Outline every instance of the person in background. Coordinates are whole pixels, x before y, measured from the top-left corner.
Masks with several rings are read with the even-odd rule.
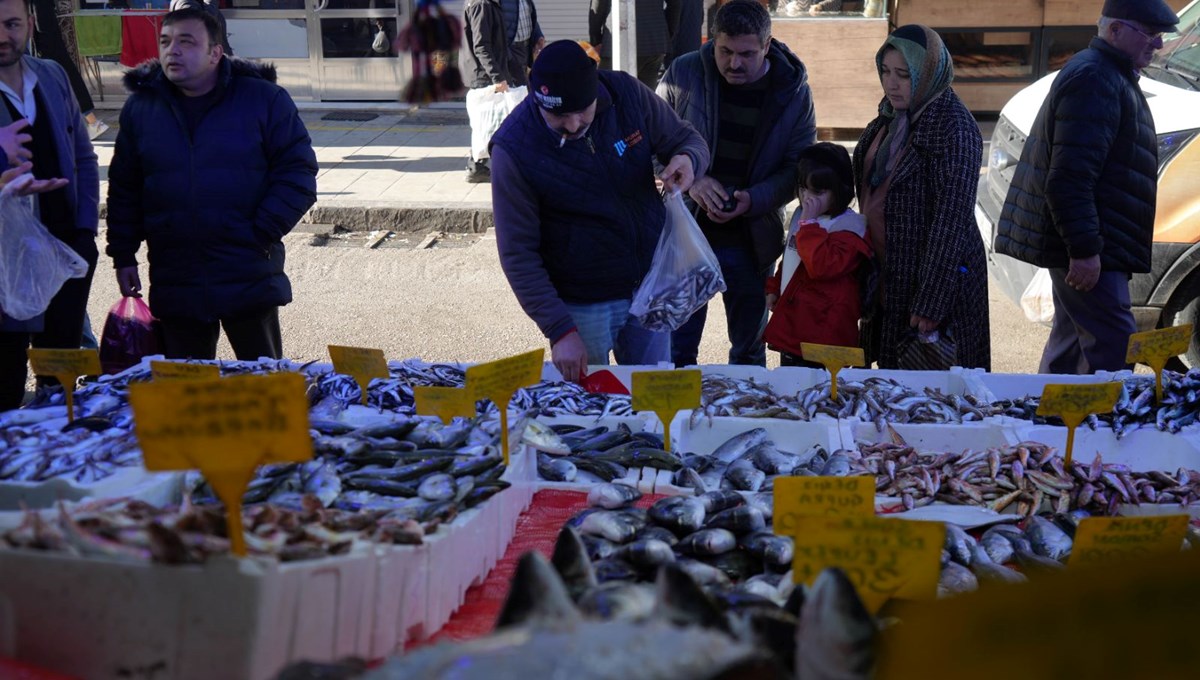
[[[141,296],[136,254],[144,240],[150,265],[150,308],[160,323],[164,354],[169,358],[213,359],[222,327],[238,359],[283,358],[279,308],[292,300],[291,285],[284,271],[285,248],[282,240],[315,202],[317,165],[311,139],[288,92],[274,83],[274,67],[224,56],[217,19],[203,10],[185,8],[165,15],[160,34],[160,56],[127,73],[123,82],[130,93],[123,108],[109,175],[107,252],[112,258],[122,296]]]
[[[500,263],[519,303],[551,343],[552,362],[566,381],[576,381],[585,376],[589,364],[608,364],[610,351],[620,364],[653,364],[670,359],[669,334],[644,329],[629,312],[633,294],[649,270],[667,212],[655,184],[654,161],[666,167],[660,175],[666,191],[686,191],[692,184],[695,169],[708,166],[708,148],[699,134],[642,84],[623,72],[598,71],[596,63],[577,42],[564,40],[549,44],[532,66],[530,96],[509,115],[492,139],[492,192]]]
[[[815,114],[805,66],[786,46],[770,37],[771,21],[767,11],[755,0],[732,0],[721,7],[715,19],[716,38],[697,51],[674,60],[657,90],[667,103],[706,138],[712,159],[711,165],[697,168],[697,179],[689,192],[689,204],[697,213],[697,221],[719,261],[727,289],[723,294],[729,342],[728,363],[765,366],[766,354],[762,336],[768,318],[763,287],[783,249],[784,225],[783,206],[793,197],[796,185],[796,170],[801,151],[816,140]],[[705,305],[672,334],[672,359],[677,366],[695,365],[708,310]]]
[[[0,139],[16,133],[14,140],[29,145],[28,153],[4,149],[7,161],[20,160],[18,168],[5,168],[3,182],[8,183],[27,173],[42,183],[25,185],[24,194],[35,194],[34,211],[48,231],[69,246],[89,264],[85,277],[68,280],[52,299],[43,315],[23,321],[5,317],[0,309],[0,411],[18,407],[23,399],[27,375],[27,347],[73,349],[80,348],[83,320],[98,252],[95,243],[98,220],[99,167],[81,111],[63,67],[52,61],[24,55],[34,27],[32,10],[24,0],[0,0],[0,128],[5,130]],[[28,123],[29,139],[21,133],[23,120]],[[51,384],[53,379],[42,379],[41,384]]]
[[[990,346],[986,258],[982,240],[973,214],[982,156],[982,140],[978,124],[951,87],[953,69],[949,52],[935,30],[916,24],[897,27],[877,53],[876,64],[885,95],[876,118],[863,131],[854,153],[855,180],[860,210],[867,221],[869,240],[880,271],[878,295],[865,314],[863,344],[869,360],[886,369],[948,368],[952,365],[989,369]],[[916,342],[936,346],[943,365],[931,365],[922,359],[930,355]]]
[[[545,44],[545,37],[538,22],[536,8],[532,0],[500,0],[505,30],[506,43],[509,47],[510,69],[518,79],[513,84],[519,86],[527,84],[527,77],[529,66]]]
[[[678,27],[673,36],[670,49],[664,67],[668,67],[673,60],[683,55],[700,49],[703,29],[704,15],[704,0],[680,0],[679,4],[680,10]]]
[[[220,9],[219,0],[170,0],[169,11],[174,11],[188,7],[207,12],[217,19],[220,29],[220,37],[219,41],[226,56],[230,57],[234,56],[234,52],[228,41],[228,36],[226,19]]]
[[[93,140],[101,136],[109,129],[108,125],[96,117],[92,97],[76,63],[66,45],[58,23],[55,0],[33,0],[33,6],[36,29],[33,36],[34,47],[39,57],[56,62],[64,69],[76,97],[80,104],[88,129],[89,139]]]
[[[858,345],[861,308],[860,283],[862,268],[869,265],[871,251],[866,239],[866,224],[862,217],[848,206],[854,198],[852,162],[848,152],[837,144],[823,142],[807,147],[800,155],[796,195],[801,203],[793,215],[781,264],[775,275],[767,280],[766,303],[773,312],[764,332],[766,344],[780,353],[780,365],[822,368],[821,364],[803,360],[801,345],[805,343],[852,347]]]
[[[1129,336],[1138,330],[1130,306],[1129,275],[1151,271],[1158,174],[1156,128],[1146,98],[1138,84],[1138,71],[1150,64],[1155,52],[1163,47],[1162,33],[1173,29],[1179,18],[1162,0],[1106,0],[1098,23],[1099,33],[1084,50],[1074,56],[1055,79],[1036,118],[1018,164],[997,225],[996,251],[1049,270],[1054,308],[1052,329],[1040,361],[1039,372],[1090,374],[1098,370],[1124,369]]]
[[[682,0],[635,0],[636,28],[636,73],[639,80],[652,90],[656,87],[667,54],[671,49],[674,37],[679,31]],[[611,0],[591,0],[588,21],[590,43],[602,56],[601,68],[608,69],[611,63],[611,33],[606,25],[611,11]]]

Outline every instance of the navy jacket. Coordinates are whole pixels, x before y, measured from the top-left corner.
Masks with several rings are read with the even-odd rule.
[[[1137,81],[1130,58],[1096,37],[1087,50],[1075,55],[1055,79],[1025,145],[998,222],[995,250],[1041,267],[1066,268],[1070,259],[1100,256],[1102,270],[1135,273],[1150,272],[1157,185],[1157,138],[1151,111]]]
[[[653,159],[665,164],[676,154],[689,154],[695,168],[708,167],[708,147],[698,133],[641,83],[625,73],[601,71],[595,118],[583,138],[561,143],[561,137],[547,126],[533,97],[527,98],[504,122],[491,142],[493,206],[500,262],[521,306],[553,343],[575,327],[564,302],[588,303],[630,299],[649,268],[666,215],[654,181]]]
[[[107,251],[118,268],[136,264],[135,253],[145,240],[150,268],[150,305],[155,316],[213,320],[286,304],[292,300],[291,284],[284,272],[284,247],[281,240],[315,202],[317,164],[310,137],[288,93],[275,84],[275,67],[224,57],[219,66],[219,97],[190,134],[173,85],[166,79],[158,62],[151,61],[126,74],[124,84],[131,94],[122,111],[114,156],[109,171]]]

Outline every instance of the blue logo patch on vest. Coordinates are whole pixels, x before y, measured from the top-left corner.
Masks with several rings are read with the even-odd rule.
[[[619,157],[623,157],[624,153],[628,148],[637,144],[643,140],[643,136],[640,130],[636,130],[624,139],[616,142],[613,145]]]
[[[627,148],[627,145],[624,140],[619,140],[613,145],[616,150],[619,157],[623,157],[624,153]]]

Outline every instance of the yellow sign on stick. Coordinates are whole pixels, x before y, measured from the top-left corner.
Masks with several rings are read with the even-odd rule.
[[[454,417],[473,418],[476,414],[475,400],[469,390],[462,388],[427,386],[416,386],[414,390],[415,405],[416,413],[420,415],[436,415],[442,420],[444,424],[449,425]]]
[[[815,516],[856,516],[871,517],[875,515],[874,498],[876,486],[874,476],[816,477],[787,477],[776,477],[774,484],[774,502],[773,525],[775,533],[790,536],[795,534],[800,518]]]
[[[27,354],[34,373],[43,376],[52,376],[60,382],[65,390],[69,422],[74,421],[74,407],[73,396],[77,379],[85,375],[99,375],[102,371],[97,350],[69,349],[48,349],[28,348]]]
[[[204,381],[170,381],[134,384],[129,387],[129,400],[134,412],[136,434],[142,450],[145,468],[149,470],[176,470],[199,469],[226,507],[232,551],[239,556],[246,554],[241,517],[241,498],[255,470],[261,464],[310,460],[313,454],[304,377],[296,373],[278,373],[269,375],[251,375]]]
[[[362,404],[366,405],[368,397],[368,388],[371,380],[376,378],[387,379],[390,375],[383,351],[378,349],[329,345],[328,349],[332,360],[335,372],[352,376],[360,387]]]
[[[1187,352],[1191,342],[1193,326],[1191,323],[1177,326],[1137,333],[1130,336],[1128,345],[1126,361],[1130,363],[1141,363],[1149,366],[1154,370],[1156,377],[1156,395],[1157,403],[1161,403],[1163,397],[1162,372],[1168,360]]]
[[[1151,556],[1155,554],[1169,554],[1179,552],[1190,520],[1189,515],[1171,515],[1119,517],[1098,517],[1084,519],[1077,528],[1068,565],[1073,568],[1083,566],[1107,564],[1118,560]]]
[[[1036,413],[1042,416],[1059,416],[1068,428],[1068,436],[1064,462],[1069,466],[1072,461],[1075,430],[1089,414],[1110,412],[1114,407],[1122,386],[1119,381],[1093,384],[1049,384],[1045,386]]]
[[[698,408],[701,402],[702,375],[700,370],[690,369],[688,370],[640,371],[631,373],[632,393],[632,409],[636,411],[654,411],[660,419],[664,428],[664,449],[671,451],[670,436],[671,423],[678,410]]]
[[[865,355],[863,348],[857,348],[816,344],[812,343],[801,343],[802,357],[806,360],[825,365],[831,376],[831,398],[837,399],[837,374],[843,368],[849,366],[866,366]]]
[[[190,380],[210,380],[220,378],[220,368],[214,364],[192,363],[180,361],[151,361],[151,371],[153,380],[171,380],[175,379]]]
[[[1187,678],[1196,676],[1195,637],[1196,606],[1200,599],[1200,556],[1193,552],[1163,555],[1095,568],[1070,569],[1060,573],[1044,575],[1025,584],[997,586],[933,602],[913,602],[905,608],[902,624],[888,628],[883,634],[881,655],[874,677],[884,680],[916,678],[970,678],[974,680],[1059,680],[1063,678]],[[1029,629],[1035,621],[1037,634],[1021,634]],[[1021,638],[1014,648],[1014,636]]]
[[[854,584],[869,611],[876,614],[888,599],[931,599],[935,597],[940,573],[940,559],[945,537],[945,529],[942,523],[870,517],[798,517],[793,535],[794,548],[793,577],[796,583],[812,584],[823,568],[840,567]]]
[[[500,413],[502,436],[502,447],[505,463],[509,464],[508,404],[517,390],[540,381],[544,359],[545,349],[539,349],[503,359],[469,367],[466,371],[466,388],[474,399],[490,399],[496,406]]]

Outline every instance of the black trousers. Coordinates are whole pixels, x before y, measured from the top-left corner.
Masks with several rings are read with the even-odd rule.
[[[1040,362],[1039,372],[1050,374],[1091,374],[1098,370],[1115,371],[1127,368],[1126,358],[1129,336],[1138,330],[1131,311],[1128,274],[1121,272],[1102,272],[1095,287],[1087,292],[1078,291],[1064,283],[1068,269],[1049,269],[1055,313],[1051,332]]]
[[[87,261],[89,266],[86,276],[78,279],[68,279],[51,301],[44,315],[43,331],[37,332],[0,332],[0,412],[19,407],[24,397],[28,374],[26,350],[30,347],[56,349],[77,349],[81,346],[83,326],[91,284],[98,256],[94,232],[76,229],[72,234],[62,239]],[[54,378],[39,378],[39,384],[56,384]]]
[[[263,357],[282,359],[281,331],[277,306],[264,309],[236,317],[223,318],[218,321],[203,321],[185,318],[159,318],[164,355],[170,359],[215,359],[220,330],[223,329],[238,360],[253,361]]]
[[[72,89],[79,103],[81,112],[88,113],[94,109],[94,102],[74,60],[71,56],[60,30],[53,0],[34,0],[33,5],[39,29],[34,33],[34,43],[39,56],[56,62],[65,70]]]

